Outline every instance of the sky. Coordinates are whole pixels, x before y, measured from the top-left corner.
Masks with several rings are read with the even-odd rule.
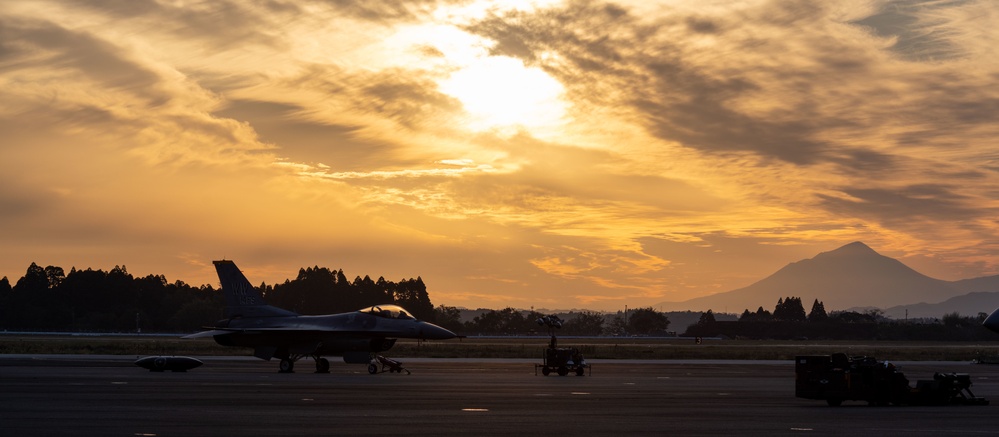
[[[858,240],[934,278],[952,280],[999,274],[999,2],[967,0],[843,1],[751,0],[602,1],[122,0],[14,1],[0,3],[0,274],[15,282],[31,265],[104,269],[123,264],[132,275],[164,274],[169,282],[218,285],[211,260],[232,258],[254,284],[293,280],[302,266],[341,268],[348,277],[424,278],[434,305],[612,310],[694,298],[747,286],[788,264]]]

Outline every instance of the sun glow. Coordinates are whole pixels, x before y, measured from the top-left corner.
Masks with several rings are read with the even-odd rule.
[[[482,130],[512,127],[520,127],[535,131],[541,131],[561,124],[565,115],[565,108],[561,96],[564,90],[559,82],[540,69],[527,67],[517,59],[500,56],[489,56],[477,59],[455,72],[439,84],[441,91],[459,100],[470,117],[468,128],[475,130]]]
[[[438,91],[459,100],[467,116],[461,123],[466,128],[474,131],[497,130],[527,130],[541,138],[557,133],[566,124],[566,104],[563,99],[564,89],[561,83],[540,68],[527,66],[520,60],[512,57],[490,55],[490,49],[496,42],[469,33],[452,24],[436,23],[402,27],[379,44],[392,56],[382,58],[386,62],[397,67],[434,72],[437,76]]]

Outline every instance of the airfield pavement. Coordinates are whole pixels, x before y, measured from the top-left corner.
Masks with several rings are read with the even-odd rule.
[[[200,357],[206,364],[185,373],[153,373],[131,364],[138,357],[70,355],[0,355],[0,436],[152,436],[459,435],[463,436],[524,435],[592,436],[597,435],[892,435],[921,436],[999,434],[999,366],[951,362],[898,362],[910,381],[932,378],[933,371],[971,373],[974,394],[991,399],[993,406],[870,407],[861,402],[847,402],[841,407],[828,407],[824,402],[794,398],[794,370],[793,361],[592,361],[592,374],[585,376],[535,376],[534,360],[402,359],[413,373],[368,375],[365,366],[333,361],[330,374],[315,374],[311,359],[300,360],[293,374],[277,374],[277,364],[246,357]]]

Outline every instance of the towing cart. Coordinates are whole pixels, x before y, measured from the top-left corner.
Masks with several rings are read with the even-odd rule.
[[[586,373],[586,369],[592,369],[590,365],[586,363],[584,358],[577,348],[571,347],[566,348],[548,347],[544,351],[542,364],[535,364],[535,374],[540,367],[542,375],[547,376],[556,371],[561,376],[565,376],[570,373],[574,373],[578,376],[582,376]],[[553,336],[553,345],[555,340]]]
[[[562,320],[554,315],[541,317],[536,321],[540,325],[545,325],[549,327],[550,341],[548,347],[544,349],[542,357],[542,364],[535,364],[535,375],[540,367],[543,376],[547,376],[556,371],[560,376],[567,376],[570,372],[574,373],[578,376],[583,376],[589,368],[592,373],[592,367],[587,363],[578,349],[574,347],[557,347],[557,339],[554,333],[554,329],[562,327]]]
[[[368,372],[371,374],[383,373],[388,372],[393,373],[400,373],[404,371],[408,374],[412,373],[403,367],[401,362],[379,355],[375,355],[374,359],[371,360],[368,367]]]

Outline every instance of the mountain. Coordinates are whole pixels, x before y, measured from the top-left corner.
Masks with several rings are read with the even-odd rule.
[[[759,306],[771,312],[779,299],[788,296],[801,297],[807,313],[815,299],[822,301],[827,311],[838,310],[854,307],[869,307],[886,308],[916,302],[940,302],[973,291],[999,291],[999,276],[952,282],[928,277],[891,258],[879,254],[862,242],[854,242],[829,252],[823,252],[812,258],[789,264],[775,273],[747,287],[681,302],[664,302],[654,306],[666,310],[686,310],[740,313],[746,309],[754,312]]]
[[[956,312],[963,316],[976,316],[979,312],[990,313],[999,306],[999,292],[974,292],[951,298],[939,303],[921,303],[895,306],[883,309],[885,316],[893,319],[940,318],[944,315]]]
[[[962,291],[967,293],[976,292],[999,291],[999,275],[993,275],[995,276],[990,276],[954,281],[952,284]]]

